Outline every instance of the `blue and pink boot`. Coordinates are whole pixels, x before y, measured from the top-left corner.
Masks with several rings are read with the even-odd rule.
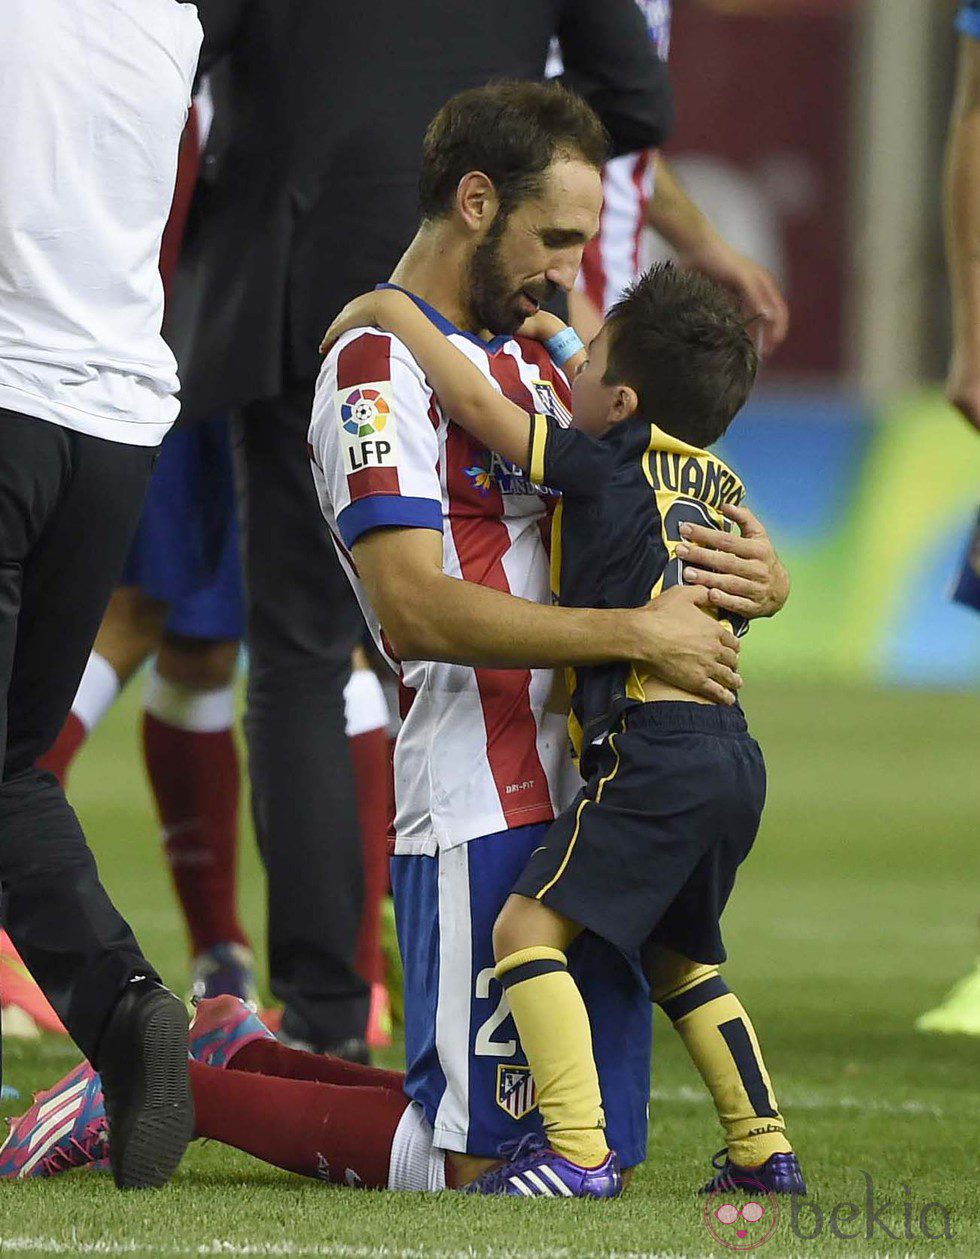
[[[231,1059],[247,1045],[258,1040],[276,1040],[274,1035],[247,1003],[236,997],[227,995],[198,1001],[189,1032],[189,1046],[191,1058],[205,1065],[222,1068],[227,1066]]]
[[[23,1115],[12,1120],[8,1136],[0,1150],[0,1178],[17,1179],[52,1176],[81,1167],[97,1170],[108,1170],[108,1127],[100,1078],[88,1062],[83,1062],[50,1090],[37,1095],[32,1107]]]
[[[31,1109],[11,1122],[10,1132],[0,1151],[0,1179],[52,1176],[78,1168],[108,1171],[108,1128],[101,1079],[88,1062],[83,1062],[48,1091],[38,1095]],[[200,1001],[189,1034],[190,1056],[205,1065],[222,1068],[247,1044],[274,1036],[244,1002],[235,997],[225,996]]]

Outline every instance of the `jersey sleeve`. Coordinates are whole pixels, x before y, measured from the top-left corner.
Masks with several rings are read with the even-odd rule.
[[[980,40],[980,0],[961,0],[955,28],[962,34]]]
[[[531,416],[531,426],[527,471],[531,482],[557,490],[570,497],[592,498],[603,485],[609,473],[611,464],[610,453],[603,444],[579,430],[564,427],[551,416],[536,414]]]
[[[402,343],[386,333],[363,329],[341,340],[331,353],[318,381],[310,433],[311,456],[319,467],[341,539],[349,550],[362,535],[376,528],[391,526],[428,528],[443,531],[442,491],[439,475],[438,419],[432,394],[419,367]]]

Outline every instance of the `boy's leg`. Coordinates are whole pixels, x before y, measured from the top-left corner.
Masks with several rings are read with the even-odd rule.
[[[565,951],[581,930],[578,926],[536,900],[512,894],[498,918],[494,931],[496,975],[506,991],[510,1009],[537,1088],[539,1107],[550,1145],[556,1152],[581,1167],[595,1167],[604,1162],[610,1152],[604,1135],[605,1121],[588,1012],[576,982],[569,973]]]
[[[729,990],[715,965],[702,965],[661,946],[653,946],[646,957],[652,997],[672,1021],[711,1094],[727,1140],[729,1161],[741,1167],[754,1168],[764,1164],[774,1153],[791,1153],[792,1149],[752,1023],[738,998]]]

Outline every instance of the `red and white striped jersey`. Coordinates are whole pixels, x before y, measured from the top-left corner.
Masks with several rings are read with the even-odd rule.
[[[449,575],[538,602],[550,601],[548,547],[553,494],[530,483],[524,472],[478,444],[448,417],[415,360],[397,338],[372,329],[347,333],[326,357],[317,386],[309,439],[313,471],[322,510],[377,645],[400,675],[403,723],[395,748],[396,853],[431,853],[510,828],[551,820],[573,793],[564,716],[551,708],[553,677],[551,670],[490,670],[452,664],[395,660],[357,576],[350,550],[361,535],[380,526],[424,527],[442,532],[444,571]],[[538,342],[500,336],[487,344],[457,329],[421,300],[418,305],[506,396],[528,411],[549,413],[568,424],[570,397],[567,381]]]
[[[585,294],[603,316],[642,270],[646,207],[652,194],[656,157],[654,152],[643,151],[612,158],[603,167],[603,203],[598,234],[586,245],[576,287]]]
[[[603,204],[598,235],[586,247],[576,287],[586,294],[600,313],[605,314],[643,269],[646,207],[653,192],[656,157],[655,153],[645,151],[615,157],[605,164],[603,175]],[[668,58],[671,20],[671,0],[636,0],[659,58],[666,63]],[[556,41],[549,58],[545,77],[554,77],[562,73],[560,49]]]

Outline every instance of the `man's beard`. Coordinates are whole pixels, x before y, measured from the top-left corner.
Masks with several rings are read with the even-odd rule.
[[[484,328],[496,335],[510,335],[516,332],[529,315],[520,306],[521,293],[512,289],[501,259],[501,240],[509,216],[501,209],[494,220],[486,236],[473,253],[469,266],[467,295],[476,328]],[[548,284],[548,293],[533,292],[532,296],[542,304],[553,296],[556,286]]]

